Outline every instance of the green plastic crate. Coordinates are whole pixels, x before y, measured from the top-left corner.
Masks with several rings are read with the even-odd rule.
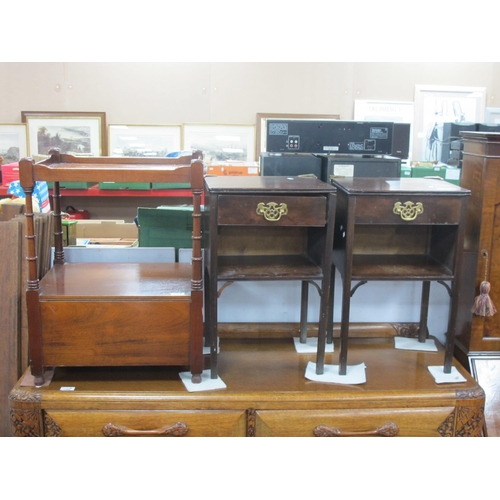
[[[152,185],[152,189],[187,189],[191,187],[190,183],[169,183],[153,182]]]
[[[143,183],[139,182],[135,183],[117,182],[99,182],[99,189],[104,190],[126,190],[124,189],[133,190],[151,190],[151,183]]]
[[[439,177],[453,184],[460,186],[461,169],[445,165],[427,165],[421,163],[415,166],[412,166],[412,177],[422,178],[427,177]]]
[[[139,247],[175,247],[176,261],[178,261],[178,248],[192,248],[193,214],[193,206],[165,206],[163,207],[154,208],[138,207],[138,214],[139,236]]]
[[[61,182],[60,181],[59,186],[62,190],[63,188],[67,189],[87,189],[97,184],[96,182]],[[48,182],[48,188],[51,189],[53,188],[53,182]]]
[[[411,177],[412,173],[412,171],[411,166],[405,165],[401,165],[401,177]]]

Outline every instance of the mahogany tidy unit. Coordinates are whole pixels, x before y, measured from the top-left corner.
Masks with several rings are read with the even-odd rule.
[[[444,354],[441,346],[438,352],[421,352],[394,350],[394,338],[351,338],[350,357],[352,362],[366,362],[369,372],[366,383],[354,386],[314,382],[305,379],[303,375],[307,363],[315,359],[316,354],[297,354],[292,338],[224,338],[220,340],[218,371],[227,385],[226,389],[188,393],[179,377],[179,368],[167,367],[57,368],[50,384],[37,389],[29,372],[18,383],[9,395],[12,430],[14,436],[96,436],[105,437],[128,436],[304,436],[308,437],[365,436],[481,436],[483,423],[484,391],[458,362],[454,363],[466,380],[460,383],[436,384],[426,366],[439,364]],[[334,353],[326,353],[326,361],[332,364]]]
[[[225,288],[235,281],[302,281],[300,342],[306,342],[308,285],[319,280],[320,305],[318,347],[317,374],[323,374],[327,322],[329,305],[331,264],[335,213],[335,188],[315,178],[307,177],[207,177],[205,179],[205,209],[206,221],[204,225],[205,271],[205,320],[206,338],[210,341],[211,359],[211,378],[217,378],[217,350],[218,298]],[[226,282],[219,290],[218,282]],[[333,341],[330,335],[328,342]]]
[[[465,209],[469,191],[441,180],[410,178],[333,178],[332,183],[337,189],[337,203],[334,244],[332,282],[337,268],[342,278],[343,286],[341,317],[341,342],[339,358],[339,375],[346,375],[347,365],[350,303],[352,296],[358,287],[372,281],[422,281],[422,290],[419,341],[425,342],[427,335],[427,316],[429,304],[430,281],[438,282],[448,287],[451,300],[444,363],[444,374],[451,371],[458,302],[458,295],[464,232]],[[333,310],[329,321],[333,322]],[[353,288],[353,282],[358,282]]]
[[[31,367],[37,386],[45,383],[45,371],[50,367],[73,366],[116,366],[161,365],[190,366],[194,382],[201,381],[203,342],[203,291],[201,245],[201,198],[203,190],[203,166],[200,153],[173,159],[161,158],[76,157],[53,150],[49,159],[36,163],[30,158],[20,160],[20,181],[26,195],[26,209],[29,275],[26,293]],[[192,264],[172,263],[65,263],[62,235],[59,181],[182,182],[191,185],[193,201],[193,253]],[[36,235],[34,231],[32,194],[36,182],[41,180],[54,182],[53,203],[55,250],[54,265],[40,281],[37,277],[37,258]]]

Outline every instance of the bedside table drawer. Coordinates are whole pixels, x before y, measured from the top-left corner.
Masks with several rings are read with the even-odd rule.
[[[323,227],[326,223],[326,214],[327,200],[325,196],[275,196],[267,194],[263,195],[220,195],[218,209],[218,225],[239,225],[314,226]]]
[[[221,437],[225,436],[242,437],[246,436],[246,411],[178,411],[174,410],[156,411],[129,410],[119,411],[99,411],[95,410],[83,411],[50,410],[45,412],[44,422],[45,430],[45,435],[63,436],[102,437],[137,436],[141,437],[152,436],[164,436],[195,437],[210,436]]]
[[[440,197],[424,195],[409,195],[386,196],[356,196],[355,223],[366,224],[452,224],[459,224],[462,197]]]

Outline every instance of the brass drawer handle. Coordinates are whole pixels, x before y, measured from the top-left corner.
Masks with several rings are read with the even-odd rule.
[[[188,433],[188,426],[180,421],[175,424],[152,430],[138,430],[130,429],[124,426],[121,426],[111,423],[106,424],[102,429],[103,435],[107,437],[136,436],[144,437],[147,436],[173,436],[177,437],[184,436]]]
[[[279,221],[282,215],[286,215],[288,213],[288,209],[286,204],[282,202],[279,206],[276,202],[270,202],[266,204],[262,202],[257,205],[256,213],[263,216],[266,220],[272,222]]]
[[[375,435],[376,436],[391,437],[396,436],[399,432],[399,427],[394,423],[390,422],[370,431],[361,431],[357,432],[341,431],[340,429],[322,425],[316,427],[313,432],[316,437],[342,437],[365,436]]]
[[[420,202],[415,203],[408,201],[404,203],[396,202],[393,209],[393,213],[400,215],[402,220],[407,221],[411,221],[416,219],[416,217],[424,211],[423,204]]]

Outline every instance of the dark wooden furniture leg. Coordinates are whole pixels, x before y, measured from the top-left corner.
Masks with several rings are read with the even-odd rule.
[[[418,342],[425,343],[427,336],[428,312],[429,305],[430,287],[430,281],[423,281],[422,286],[421,311],[420,316],[419,331]]]
[[[308,318],[307,313],[309,293],[309,283],[306,281],[301,281],[301,301],[300,324],[300,343],[307,343],[307,326]]]

